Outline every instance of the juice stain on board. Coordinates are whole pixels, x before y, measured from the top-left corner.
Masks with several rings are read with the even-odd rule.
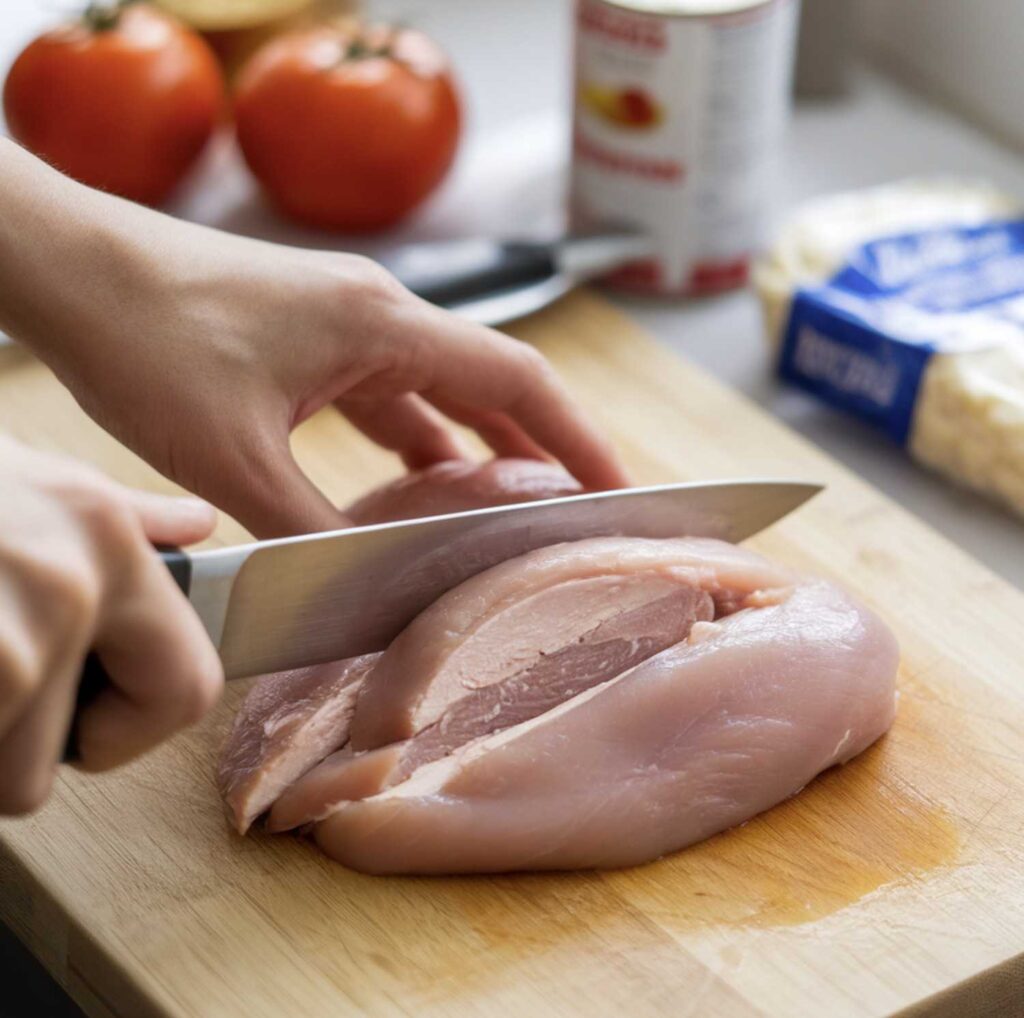
[[[556,915],[560,905],[596,926],[621,924],[633,907],[665,929],[685,930],[705,925],[760,927],[793,926],[818,920],[856,903],[881,887],[910,884],[956,862],[961,850],[961,829],[955,814],[923,790],[909,786],[905,776],[921,773],[920,759],[929,757],[929,745],[941,737],[941,718],[931,716],[927,701],[913,696],[912,683],[900,682],[903,694],[893,731],[848,764],[823,773],[798,794],[744,824],[653,863],[624,870],[584,874],[529,874],[492,879],[515,898],[521,892],[536,908],[544,901]],[[511,902],[503,901],[502,906],[486,910],[486,922],[474,914],[474,928],[501,935]],[[472,912],[479,913],[482,903],[476,899]]]
[[[855,903],[883,886],[910,883],[958,860],[962,839],[956,818],[947,808],[907,785],[904,775],[920,772],[913,759],[927,754],[926,745],[937,735],[916,697],[903,695],[892,731],[848,764],[825,772],[792,798],[741,825],[655,864],[663,870],[654,882],[639,869],[609,875],[613,886],[629,901],[643,900],[644,908],[675,928],[699,924],[724,924],[764,927],[796,925],[822,918]]]

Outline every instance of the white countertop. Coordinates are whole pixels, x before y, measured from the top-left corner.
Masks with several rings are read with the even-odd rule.
[[[565,146],[570,46],[569,3],[546,0],[434,0],[416,11],[400,0],[378,0],[369,7],[385,14],[390,11],[434,34],[450,51],[464,83],[468,109],[467,141],[455,173],[419,219],[389,240],[440,238],[488,231],[552,230],[558,223]],[[666,345],[696,361],[775,414],[1014,583],[1024,589],[1024,523],[984,501],[935,478],[865,426],[773,381],[767,362],[756,301],[748,291],[686,303],[615,297],[622,307]],[[1024,195],[1024,161],[968,125],[870,73],[864,73],[850,97],[837,102],[800,105],[787,140],[777,211],[807,196],[918,174],[950,173],[984,177]],[[171,212],[240,232],[301,244],[348,247],[340,238],[315,234],[279,223],[264,207],[226,139],[221,140]],[[15,0],[0,26],[0,71],[38,28],[54,19],[38,0]]]

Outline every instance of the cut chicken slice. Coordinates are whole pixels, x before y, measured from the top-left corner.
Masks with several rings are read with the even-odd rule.
[[[264,812],[287,786],[347,741],[348,728],[359,686],[375,656],[260,677],[238,712],[219,766],[218,784],[237,829],[244,834],[255,818]],[[346,510],[348,516],[361,525],[579,493],[580,485],[560,467],[536,460],[498,459],[482,464],[464,461],[441,463],[374,490]]]
[[[317,842],[328,856],[369,873],[442,873],[625,866],[651,860],[740,823],[792,795],[824,769],[852,758],[883,734],[892,722],[898,650],[892,634],[871,612],[830,583],[808,582],[753,599],[759,605],[693,628],[688,640],[524,723],[468,743],[453,754],[420,767],[409,779],[375,796],[341,805],[314,829]],[[757,557],[732,549],[704,549],[732,569]],[[760,565],[762,576],[771,578],[771,567]]]
[[[342,511],[358,526],[552,498],[581,493],[582,489],[578,482],[559,466],[538,460],[499,458],[481,464],[459,460],[443,462],[421,471],[411,473],[371,492]]]
[[[718,615],[734,610],[755,591],[792,584],[793,575],[745,549],[710,539],[675,539],[597,538],[539,549],[486,570],[452,590],[419,615],[392,643],[362,688],[351,729],[352,748],[359,752],[411,737],[442,720],[464,697],[486,703],[482,691],[538,666],[545,656],[562,652],[584,634],[628,612],[681,589],[703,591],[714,600]]]
[[[407,777],[421,765],[444,756],[478,736],[506,728],[546,712],[577,693],[616,676],[654,654],[686,638],[695,622],[713,619],[714,607],[710,594],[695,587],[673,585],[661,577],[634,577],[622,585],[620,613],[575,636],[564,646],[532,660],[511,648],[502,648],[513,658],[523,657],[530,662],[501,681],[485,685],[454,701],[438,720],[409,740],[354,755],[350,749],[334,754],[285,791],[272,810],[268,824],[270,830],[290,829],[320,818],[341,801],[369,796]],[[644,588],[648,599],[633,606],[638,588]],[[523,636],[532,645],[528,630]]]
[[[217,778],[219,789],[238,831],[244,834],[257,817],[267,810],[287,787],[347,741],[349,726],[360,685],[380,655],[375,654],[258,678],[237,714],[220,761]]]
[[[296,829],[324,819],[345,803],[374,796],[395,783],[395,775],[402,771],[408,743],[402,742],[355,754],[349,745],[328,756],[284,791],[272,806],[266,820],[266,829],[273,834]]]

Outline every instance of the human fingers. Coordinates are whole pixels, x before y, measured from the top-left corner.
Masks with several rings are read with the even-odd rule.
[[[506,414],[540,447],[557,459],[588,489],[604,489],[628,485],[628,477],[612,447],[579,407],[545,358],[528,345],[434,308],[423,315],[422,335],[417,339],[430,352],[418,354],[426,366],[420,370],[430,379],[420,391],[429,401]]]
[[[103,770],[120,764],[144,752],[201,717],[218,697],[223,681],[221,664],[201,622],[149,545],[151,541],[128,505],[104,519],[95,541],[107,564],[101,608],[90,643],[110,682],[77,719],[78,748],[83,769]]]
[[[237,434],[226,433],[222,441],[195,452],[192,467],[197,491],[229,514],[260,539],[337,529],[346,525],[345,518],[304,472],[294,458],[286,427],[266,428],[264,421],[242,421]]]
[[[217,521],[216,510],[203,500],[192,497],[167,496],[140,490],[121,488],[125,501],[136,513],[149,540],[156,544],[189,545],[205,539],[212,533]]]
[[[506,413],[464,406],[454,401],[434,396],[433,405],[447,417],[475,431],[497,456],[550,461],[550,455],[536,442]]]
[[[76,697],[77,682],[87,645],[84,641],[73,641],[66,645],[63,660],[50,667],[46,680],[0,741],[0,810],[0,814],[22,814],[38,809],[49,795],[66,739]]]
[[[346,396],[334,401],[337,407],[355,427],[375,443],[400,455],[405,466],[411,470],[423,469],[441,461],[468,458],[469,450],[440,415],[418,396],[410,393],[382,399]]]

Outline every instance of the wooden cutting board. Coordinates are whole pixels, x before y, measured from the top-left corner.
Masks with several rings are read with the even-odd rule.
[[[347,871],[292,837],[237,837],[227,830],[211,778],[222,732],[244,689],[234,686],[213,718],[136,765],[98,780],[67,773],[40,816],[0,824],[0,912],[92,1016],[244,1016],[438,1015],[813,1016],[1024,1015],[1024,596],[734,392],[654,345],[602,300],[581,293],[514,330],[550,355],[588,409],[613,435],[640,483],[753,474],[827,481],[828,492],[751,543],[772,557],[843,580],[895,627],[903,648],[898,721],[889,736],[854,762],[819,779],[796,798],[731,832],[654,864],[622,872],[437,879],[375,879]],[[171,486],[91,425],[43,368],[26,357],[0,366],[0,426],[35,445],[72,451],[128,482],[168,491]],[[295,447],[309,473],[339,502],[396,473],[394,460],[366,444],[332,411],[301,427]],[[244,533],[225,520],[216,539],[234,543]]]

